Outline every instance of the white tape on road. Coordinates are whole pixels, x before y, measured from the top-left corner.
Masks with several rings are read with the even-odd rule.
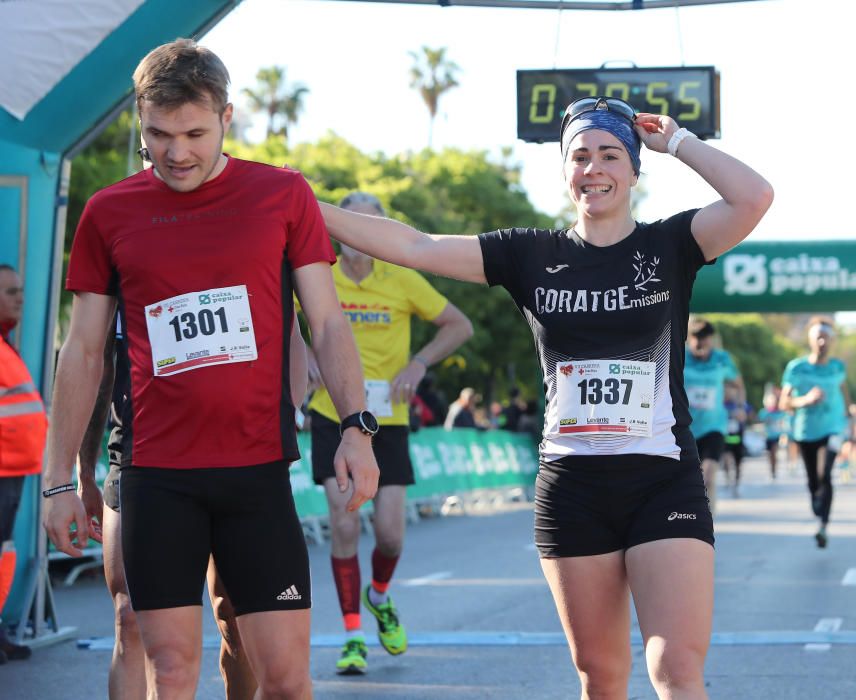
[[[836,632],[840,629],[843,622],[843,618],[821,618],[815,626],[814,631],[830,633]],[[815,652],[824,652],[831,650],[831,644],[827,643],[807,643],[804,647],[804,651]]]
[[[842,580],[841,585],[846,586],[856,586],[856,567],[847,570]]]
[[[436,581],[451,578],[452,572],[448,571],[443,571],[441,572],[437,572],[421,577],[411,579],[407,579],[400,581],[401,585],[408,586],[424,586]]]
[[[567,647],[567,641],[561,632],[483,631],[459,631],[441,631],[409,634],[408,644],[413,647],[468,646],[548,646]],[[856,647],[856,630],[836,631],[780,631],[713,632],[711,639],[711,646],[780,646],[789,645],[824,646],[828,645]],[[78,648],[94,651],[112,651],[114,642],[113,637],[79,639],[77,643]],[[341,633],[311,636],[312,648],[341,648],[343,638]],[[204,635],[203,649],[220,649],[220,635]],[[637,646],[642,646],[642,638],[638,632],[632,632],[631,643]],[[367,646],[379,646],[379,641],[373,637],[366,640]]]

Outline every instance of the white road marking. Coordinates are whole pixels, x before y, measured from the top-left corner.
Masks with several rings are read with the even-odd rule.
[[[840,629],[843,622],[843,618],[821,618],[814,628],[814,632],[828,632],[832,633],[836,632]],[[809,643],[804,645],[804,650],[811,652],[825,652],[831,649],[831,643]]]
[[[459,630],[416,634],[408,637],[408,644],[414,647],[467,646],[553,646],[567,648],[567,641],[561,632],[533,632],[505,631],[463,632]],[[711,635],[711,646],[782,646],[805,645],[810,652],[830,645],[856,647],[856,630],[835,631],[778,630],[772,631],[716,632]],[[78,648],[99,651],[112,652],[114,643],[113,637],[78,639]],[[341,648],[342,634],[338,633],[326,635],[312,635],[311,642],[312,648]],[[220,635],[204,635],[203,649],[219,649],[221,641]],[[630,640],[633,645],[639,646],[643,643],[639,632],[632,632]],[[369,646],[380,645],[375,637],[366,640]]]
[[[841,585],[846,586],[856,586],[856,566],[847,570],[842,580]]]
[[[452,572],[448,571],[440,571],[442,572],[437,572],[421,577],[410,579],[401,580],[401,585],[408,586],[422,586],[427,585],[435,581],[451,578]]]

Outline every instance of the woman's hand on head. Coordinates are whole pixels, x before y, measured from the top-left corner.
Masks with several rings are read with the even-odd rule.
[[[669,140],[679,127],[675,120],[668,116],[648,113],[639,113],[636,118],[635,129],[641,140],[648,149],[656,152],[667,153],[667,147]]]

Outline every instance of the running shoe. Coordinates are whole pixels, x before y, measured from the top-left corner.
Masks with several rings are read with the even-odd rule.
[[[373,605],[369,598],[369,585],[362,592],[362,600],[364,604],[377,620],[378,626],[378,638],[384,649],[391,655],[398,655],[404,653],[407,649],[407,637],[404,627],[400,623],[397,610],[391,598],[387,596],[387,602],[377,606]]]
[[[336,673],[343,675],[358,675],[365,674],[367,670],[367,648],[363,638],[353,638],[347,640],[342,650],[340,658],[336,664]]]
[[[828,539],[824,528],[821,528],[815,535],[815,537],[818,548],[823,548],[827,547]]]

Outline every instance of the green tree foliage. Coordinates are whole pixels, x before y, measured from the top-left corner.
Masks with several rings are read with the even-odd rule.
[[[764,388],[767,383],[780,384],[785,365],[792,359],[807,351],[786,338],[775,333],[760,314],[748,313],[746,314],[713,314],[706,316],[716,328],[721,338],[723,348],[731,354],[739,368],[747,389],[747,400],[757,411],[762,405]]]
[[[459,85],[456,75],[460,69],[456,63],[446,58],[446,47],[434,49],[423,45],[421,52],[409,52],[413,62],[410,72],[410,86],[418,91],[422,97],[429,112],[429,131],[428,148],[432,147],[433,125],[438,109],[439,98],[442,94]]]
[[[142,163],[134,152],[139,146],[139,133],[137,120],[132,109],[122,112],[116,120],[111,124],[85,149],[73,159],[71,173],[65,235],[65,250],[63,271],[65,271],[75,230],[86,203],[94,193],[110,184],[120,180],[140,169]],[[60,320],[63,325],[67,318],[72,296],[63,290],[61,299]],[[128,151],[132,151],[131,173],[129,173]],[[133,146],[129,149],[129,140]]]
[[[840,358],[844,363],[847,369],[847,381],[851,399],[856,401],[856,334],[851,333],[849,334],[839,335],[834,342],[831,349],[832,356]],[[803,354],[809,354],[807,341],[805,341],[805,349]]]
[[[256,75],[257,84],[256,88],[244,88],[241,93],[246,97],[251,111],[267,115],[267,136],[280,135],[287,140],[289,126],[296,124],[303,107],[303,100],[309,89],[301,84],[287,85],[285,68],[277,66],[260,68]]]

